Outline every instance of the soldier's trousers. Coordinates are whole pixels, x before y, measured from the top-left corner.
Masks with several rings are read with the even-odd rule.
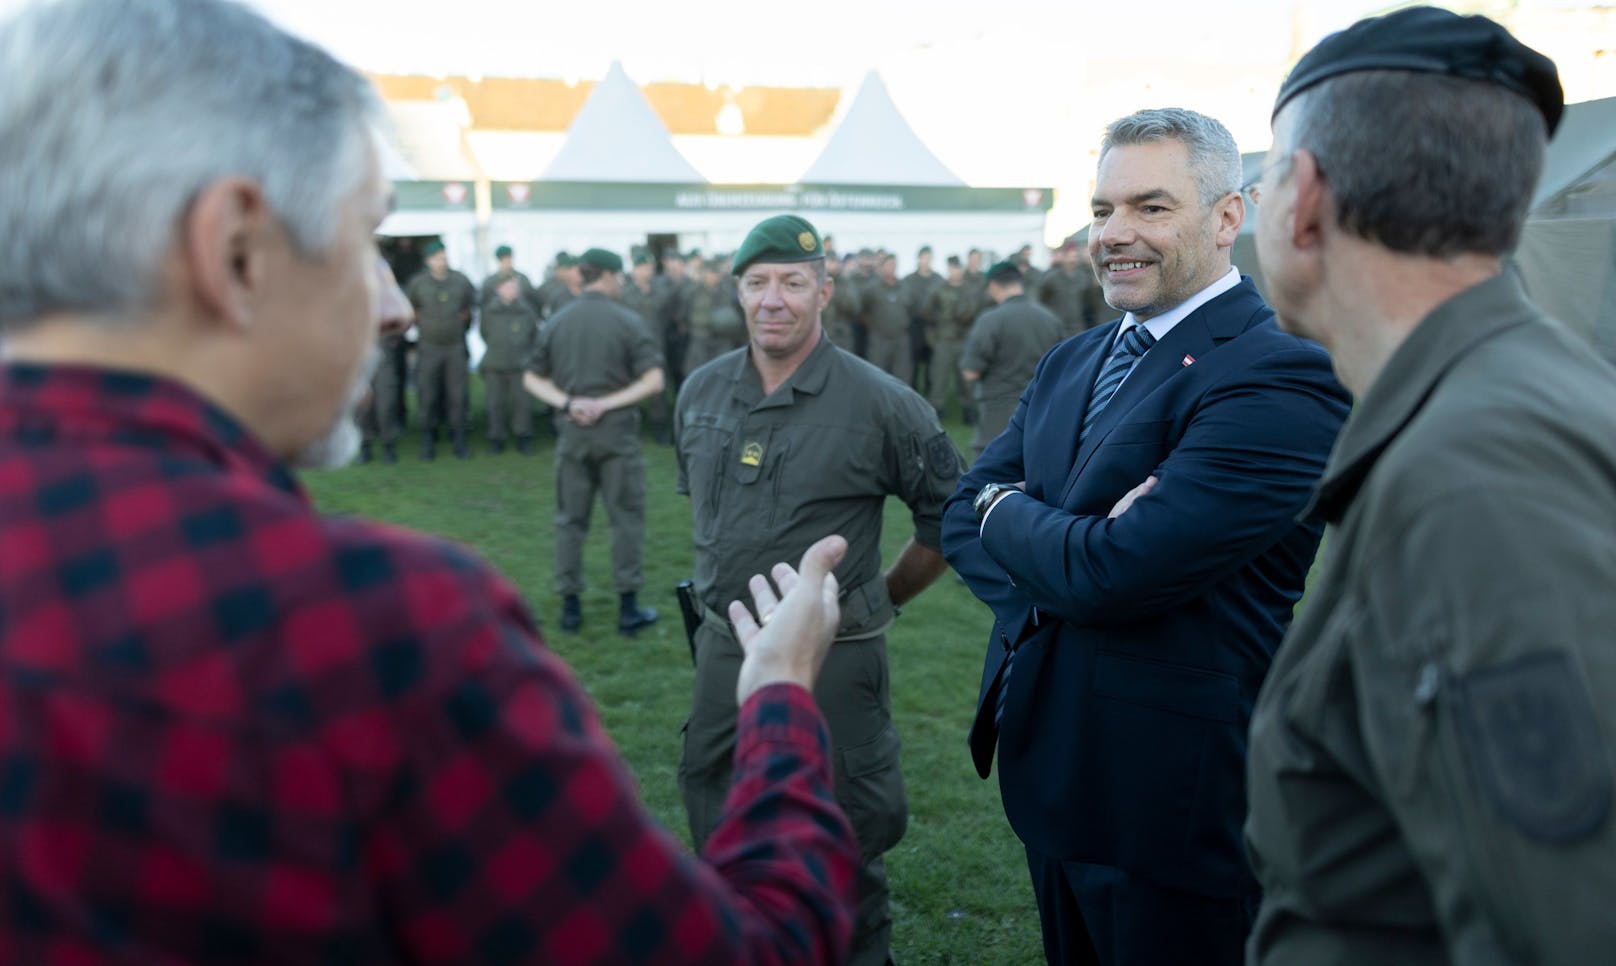
[[[904,331],[890,334],[874,332],[870,333],[866,357],[868,361],[894,376],[906,385],[912,384],[914,372],[912,348],[908,331]]]
[[[583,549],[597,492],[602,498],[611,527],[611,559],[617,593],[637,591],[643,585],[642,566],[644,542],[645,492],[644,466],[640,451],[638,408],[611,412],[595,427],[581,428],[562,417],[557,417],[555,548],[555,587],[560,595],[577,595],[584,591]]]
[[[974,458],[979,458],[986,446],[1006,429],[1019,401],[1017,395],[1007,397],[985,398],[978,400],[978,418],[972,443]]]
[[[928,400],[940,418],[949,400],[959,400],[963,408],[967,404],[958,367],[963,345],[959,342],[951,340],[936,340],[931,347],[932,356],[929,366],[929,383]]]
[[[370,397],[361,409],[359,423],[365,441],[380,439],[383,443],[395,443],[403,430],[402,389],[404,362],[404,347],[400,345],[395,347],[381,346],[377,368],[372,378]]]
[[[874,966],[885,962],[890,944],[889,889],[883,855],[902,839],[907,825],[907,802],[899,759],[900,739],[891,719],[887,651],[884,636],[833,644],[813,693],[833,736],[835,793],[860,843],[861,863],[856,877],[857,901],[851,964]],[[726,625],[709,618],[696,630],[697,662],[691,714],[686,726],[678,776],[693,841],[698,849],[716,828],[732,779],[736,734],[736,684],[743,653]]]
[[[487,437],[490,442],[504,441],[510,434],[521,440],[531,438],[534,433],[533,401],[522,385],[522,372],[518,370],[493,370],[481,369],[485,385],[485,400],[488,410],[488,424]]]
[[[451,433],[463,433],[467,425],[468,352],[464,345],[441,345],[422,343],[418,349],[416,376],[423,428],[430,434],[437,432],[439,413],[445,413]]]

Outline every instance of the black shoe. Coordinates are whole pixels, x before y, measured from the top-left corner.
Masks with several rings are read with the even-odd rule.
[[[503,453],[505,448],[505,444],[503,440],[491,440],[489,443],[489,452],[494,455],[498,455]]]
[[[460,459],[469,459],[471,455],[468,448],[465,436],[462,432],[453,436],[453,451],[455,456]]]
[[[382,458],[383,462],[389,464],[395,464],[397,460],[396,444],[389,442],[383,443]]]
[[[574,595],[563,596],[562,611],[559,626],[564,633],[575,633],[580,629],[582,621],[581,603],[578,597]]]
[[[357,456],[357,462],[361,464],[369,464],[372,460],[372,445],[368,440],[361,443]]]
[[[658,612],[653,608],[639,608],[635,593],[621,594],[618,621],[618,630],[620,634],[631,636],[658,620]]]
[[[519,453],[523,455],[531,455],[533,451],[533,442],[531,437],[519,437],[517,441],[517,448]]]

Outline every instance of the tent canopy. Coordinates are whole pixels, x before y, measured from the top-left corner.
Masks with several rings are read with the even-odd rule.
[[[1571,207],[1578,190],[1603,170],[1607,179],[1613,176],[1611,161],[1616,158],[1616,97],[1567,105],[1561,125],[1548,148],[1544,169],[1531,205],[1533,216],[1570,213],[1558,210]]]
[[[614,62],[603,80],[595,88],[570,127],[565,142],[538,180],[613,182],[701,183],[707,180],[677,151],[665,126],[619,62]]]
[[[903,185],[936,185],[959,186],[965,183],[944,165],[918,137],[900,112],[877,73],[873,71],[867,74],[844,117],[817,158],[799,180],[804,183],[820,184]]]

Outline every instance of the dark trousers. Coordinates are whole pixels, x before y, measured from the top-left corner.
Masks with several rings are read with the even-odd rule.
[[[1069,966],[1175,966],[1180,963],[1201,966],[1242,966],[1246,938],[1254,921],[1259,901],[1257,894],[1241,898],[1213,898],[1147,883],[1114,867],[1059,860],[1028,850],[1027,859],[1041,921],[1045,954],[1050,965]]]

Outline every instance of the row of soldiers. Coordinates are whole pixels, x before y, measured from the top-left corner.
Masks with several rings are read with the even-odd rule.
[[[827,268],[837,285],[823,318],[829,338],[921,391],[941,416],[952,398],[970,422],[977,422],[978,403],[999,394],[985,364],[994,364],[993,346],[979,346],[974,368],[963,365],[973,323],[1000,302],[1016,298],[1041,306],[1056,319],[1062,336],[1080,332],[1105,318],[1106,309],[1083,249],[1072,239],[1051,252],[1048,270],[1032,267],[1030,245],[992,267],[1002,275],[1006,266],[1019,270],[1019,286],[1013,297],[991,285],[980,249],[948,257],[945,272],[935,272],[931,247],[920,248],[914,272],[899,278],[895,253],[870,248],[838,257],[827,238]],[[506,244],[496,249],[497,268],[478,285],[451,266],[441,242],[430,241],[415,256],[407,247],[392,252],[394,269],[416,314],[416,351],[414,369],[422,432],[421,458],[432,461],[445,428],[456,457],[468,458],[469,355],[465,336],[475,324],[487,349],[477,368],[484,380],[490,452],[501,453],[511,441],[523,453],[531,452],[535,431],[534,405],[522,387],[522,373],[540,326],[577,298],[583,287],[575,258],[559,252],[539,284],[514,267],[514,251]],[[662,342],[670,391],[676,391],[685,374],[745,342],[746,330],[727,256],[667,251],[658,259],[648,250],[636,248],[619,299],[643,318]],[[384,336],[371,401],[361,416],[365,439],[360,458],[394,462],[405,421],[404,387],[410,372],[404,336]],[[667,398],[652,399],[649,417],[658,441],[670,442]],[[1000,377],[1031,369],[1020,359],[993,365]],[[997,429],[980,424],[977,435]]]

